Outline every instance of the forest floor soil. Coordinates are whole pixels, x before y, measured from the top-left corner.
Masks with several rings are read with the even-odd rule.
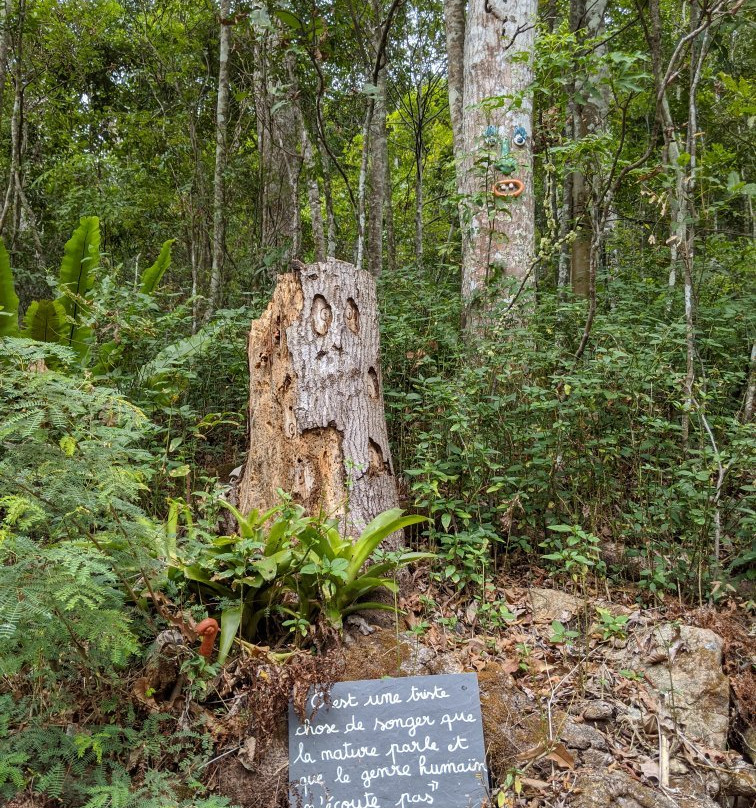
[[[508,777],[516,787],[498,797],[499,808],[604,808],[610,806],[625,808],[742,808],[756,804],[756,777],[753,722],[756,715],[756,647],[754,627],[746,605],[733,599],[719,606],[691,609],[675,601],[640,607],[633,587],[580,593],[544,579],[529,587],[504,577],[487,590],[487,600],[471,601],[458,593],[442,591],[419,573],[401,604],[404,614],[393,628],[373,626],[360,619],[350,622],[338,653],[337,680],[468,672],[478,673],[488,762],[494,788]],[[281,714],[273,748],[255,766],[242,766],[232,758],[218,763],[214,780],[219,789],[241,805],[259,808],[285,804],[285,718]],[[275,773],[268,788],[265,772]]]

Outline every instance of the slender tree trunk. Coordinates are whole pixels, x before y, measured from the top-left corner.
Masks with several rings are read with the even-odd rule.
[[[326,215],[326,225],[327,229],[326,238],[326,251],[327,257],[335,257],[337,244],[337,233],[330,179],[331,178],[330,165],[330,159],[328,155],[324,153],[322,154],[323,164],[323,179]]]
[[[386,127],[387,115],[386,99],[387,85],[387,72],[385,66],[379,72],[376,96],[371,124],[372,130],[370,141],[370,207],[368,229],[368,269],[374,277],[380,277],[383,265],[383,241],[384,209],[386,193],[387,137]],[[376,43],[382,27],[379,21],[377,28]]]
[[[753,420],[754,412],[754,405],[756,401],[756,342],[753,342],[751,350],[747,386],[743,414],[742,422],[747,424]]]
[[[211,273],[207,306],[204,319],[209,320],[219,303],[224,262],[226,215],[226,198],[225,175],[227,163],[227,143],[229,96],[229,58],[231,39],[230,0],[220,0],[220,32],[219,39],[220,47],[216,111],[216,148],[213,193],[213,224]]]
[[[275,259],[270,265],[274,274],[299,253],[301,232],[298,193],[299,172],[302,160],[298,150],[301,132],[298,124],[297,111],[286,71],[286,59],[280,60],[282,45],[280,35],[275,31],[261,37],[257,50],[255,78],[255,90],[258,125],[258,137],[261,165],[261,245],[264,250],[273,252]]]
[[[326,260],[326,246],[317,170],[313,146],[299,99],[301,94],[296,69],[296,65],[293,53],[288,53],[286,59],[286,63],[289,80],[291,101],[301,134],[300,141],[310,216],[315,259],[318,263]]]
[[[395,271],[397,265],[396,242],[393,213],[393,190],[391,170],[391,162],[388,158],[386,161],[386,178],[385,182],[386,192],[384,215],[386,238],[387,268],[391,272]]]
[[[648,31],[649,47],[651,53],[657,100],[657,112],[659,116],[664,138],[664,159],[666,164],[673,172],[675,180],[674,191],[670,198],[670,262],[668,278],[668,285],[671,292],[675,288],[681,256],[681,247],[685,240],[686,211],[685,206],[685,178],[684,171],[679,159],[681,150],[666,91],[663,84],[664,70],[662,55],[662,26],[659,0],[649,0],[649,11],[650,27]],[[672,298],[670,294],[668,306],[671,310]]]
[[[571,221],[572,179],[572,173],[567,173],[564,179],[562,191],[562,199],[559,214],[559,233],[560,247],[558,261],[557,285],[561,298],[565,298],[565,291],[570,285],[570,246],[567,239]]]
[[[463,188],[470,216],[464,216],[463,245],[462,294],[466,310],[466,327],[475,330],[478,317],[472,309],[488,307],[488,285],[492,269],[504,277],[524,282],[531,276],[534,256],[534,207],[532,165],[532,100],[527,92],[532,74],[529,61],[513,60],[514,53],[533,53],[536,16],[536,0],[471,0],[468,6],[464,47],[463,134]],[[480,104],[487,98],[523,93],[519,109],[504,106],[489,111]],[[502,190],[509,192],[521,182],[521,194],[497,198],[493,193],[495,184],[507,181]],[[503,158],[511,158],[513,169],[502,168]],[[516,133],[523,133],[523,143],[516,144]]]
[[[302,146],[304,166],[306,172],[308,201],[310,212],[312,234],[316,262],[322,262],[327,258],[323,218],[321,207],[320,191],[313,152],[312,142],[303,119],[301,128],[302,136]]]
[[[423,264],[423,161],[422,134],[422,127],[420,127],[417,134],[417,140],[415,148],[415,229],[414,237],[415,255],[418,268],[422,268]]]
[[[463,138],[464,80],[465,18],[465,0],[444,0],[444,11],[448,68],[447,69],[447,80],[450,116],[452,128],[458,192],[462,193],[462,168],[461,163],[465,150],[465,142]]]
[[[358,181],[358,192],[357,197],[358,209],[357,220],[358,228],[355,263],[358,270],[362,270],[364,261],[367,213],[366,205],[369,159],[371,128],[373,109],[373,102],[368,102],[362,132],[362,150],[360,171]]]
[[[686,218],[683,223],[685,240],[684,246],[685,287],[684,291],[685,305],[686,359],[685,398],[682,429],[684,446],[688,447],[689,415],[693,407],[695,374],[694,365],[695,351],[694,293],[693,284],[693,273],[695,249],[695,193],[697,158],[697,92],[700,81],[703,62],[708,46],[709,31],[705,30],[698,44],[696,39],[692,40],[690,56],[690,75],[687,132],[687,150],[690,158],[687,163],[684,193],[684,204],[680,205],[685,210]],[[697,7],[691,5],[690,30],[694,31],[698,25],[699,19]]]
[[[590,253],[594,240],[590,229],[592,217],[589,209],[593,202],[592,188],[595,183],[584,167],[571,173],[572,215],[575,226],[575,237],[571,247],[571,271],[573,292],[580,297],[587,297],[589,293]],[[574,139],[581,139],[601,131],[604,127],[608,111],[608,99],[605,93],[596,89],[591,89],[591,85],[600,86],[600,74],[594,73],[586,76],[577,76],[574,86],[574,97],[570,105],[573,116],[572,128]],[[590,41],[602,35],[605,29],[606,0],[572,0],[570,10],[571,28],[577,35],[580,42]],[[601,47],[596,52],[597,57],[602,55],[605,48]],[[579,103],[576,98],[586,98]]]
[[[4,106],[4,97],[7,74],[7,60],[10,47],[11,35],[9,20],[12,7],[12,0],[0,0],[0,124],[2,121]]]

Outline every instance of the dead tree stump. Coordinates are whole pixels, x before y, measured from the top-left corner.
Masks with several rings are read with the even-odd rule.
[[[297,266],[292,272],[280,276],[272,300],[262,317],[252,323],[248,346],[250,377],[249,449],[238,491],[239,510],[246,514],[251,508],[266,509],[278,502],[277,489],[285,490],[312,515],[322,510],[339,520],[347,533],[355,538],[378,513],[398,505],[398,496],[387,437],[379,355],[379,331],[375,282],[370,274],[347,263],[331,259],[323,263]]]

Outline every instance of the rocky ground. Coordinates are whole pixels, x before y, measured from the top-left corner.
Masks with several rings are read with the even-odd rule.
[[[756,804],[756,729],[755,635],[744,608],[733,603],[726,609],[689,611],[675,604],[662,608],[638,608],[631,593],[602,598],[580,597],[553,588],[500,586],[488,602],[468,604],[453,597],[440,604],[420,582],[406,601],[403,625],[379,628],[358,620],[347,632],[337,678],[344,680],[475,671],[479,677],[484,728],[494,799],[499,808],[529,807],[619,808],[745,808]],[[216,787],[244,807],[268,808],[285,803],[287,777],[284,716],[262,758],[250,759],[246,745],[217,764],[214,773]]]

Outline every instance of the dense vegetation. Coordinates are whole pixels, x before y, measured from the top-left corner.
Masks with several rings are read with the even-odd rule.
[[[221,806],[228,802],[206,792],[206,765],[214,756],[214,737],[196,721],[149,710],[131,695],[151,642],[181,609],[194,620],[225,614],[224,657],[245,614],[251,616],[239,645],[266,642],[281,659],[319,645],[362,596],[398,566],[435,554],[428,568],[438,587],[477,600],[501,570],[529,565],[574,585],[634,579],[645,603],[671,595],[687,603],[719,602],[739,590],[748,601],[756,556],[754,494],[754,245],[754,45],[742,8],[681,2],[610,2],[599,38],[586,38],[563,1],[542,4],[532,82],[536,261],[526,283],[492,271],[484,323],[464,329],[458,189],[446,86],[443,8],[432,0],[384,5],[221,3],[222,25],[215,4],[159,0],[9,0],[3,5],[0,50],[0,175],[7,184],[0,219],[0,735],[0,802],[29,789],[69,806]],[[387,415],[405,509],[429,518],[412,532],[413,554],[379,559],[370,576],[359,573],[376,540],[353,552],[320,514],[304,514],[284,495],[271,529],[254,513],[233,536],[220,536],[221,497],[231,469],[243,461],[248,386],[245,334],[292,254],[308,262],[319,255],[319,238],[336,255],[350,261],[361,246],[378,266]],[[370,47],[376,21],[389,15],[385,73],[386,202],[376,254],[365,206],[371,108],[377,108]],[[648,41],[655,7],[661,24],[660,54],[674,54],[694,13],[710,21],[670,86],[667,114],[680,123],[674,149],[657,120],[659,89]],[[592,224],[602,234],[591,290],[572,289],[563,269],[584,225],[565,202],[577,169],[592,187]],[[184,662],[189,701],[201,701],[218,666],[194,655]],[[586,134],[569,123],[593,92],[607,98],[606,124]],[[218,133],[219,29],[229,32],[227,131]],[[283,152],[293,153],[300,182],[282,193]],[[679,238],[680,183],[685,182],[685,250]],[[521,98],[501,96],[492,105],[519,104]],[[385,536],[401,517],[373,529]],[[224,185],[218,204],[218,153]],[[316,547],[319,567],[301,547]]]

